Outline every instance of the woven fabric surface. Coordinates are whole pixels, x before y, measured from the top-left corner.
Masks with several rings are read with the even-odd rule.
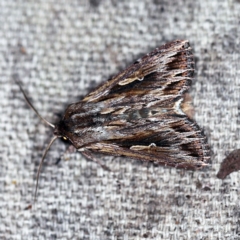
[[[18,1],[0,0],[0,117],[0,239],[87,239],[91,240],[134,239],[240,239],[240,205],[239,201],[240,187],[240,172],[235,172],[222,181],[216,178],[216,174],[224,157],[232,150],[240,147],[239,109],[240,103],[240,0],[178,0],[166,1],[154,0],[150,1],[84,0],[66,1],[60,0]],[[33,200],[37,169],[44,150],[52,137],[52,129],[42,123],[27,105],[12,76],[16,73],[27,94],[38,111],[50,122],[55,123],[59,120],[67,105],[80,99],[99,84],[113,76],[144,54],[163,44],[176,39],[188,39],[192,46],[196,63],[196,71],[191,93],[195,110],[195,119],[206,133],[212,151],[211,166],[204,171],[189,171],[163,167],[123,158],[109,157],[101,159],[113,171],[107,172],[94,162],[88,160],[79,153],[65,153],[68,146],[59,140],[53,144],[46,158],[40,177],[37,199],[32,209],[24,210]]]

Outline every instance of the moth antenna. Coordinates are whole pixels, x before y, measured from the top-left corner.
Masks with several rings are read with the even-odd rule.
[[[37,192],[39,181],[40,172],[45,158],[47,153],[49,150],[54,141],[59,137],[55,136],[51,139],[51,140],[46,149],[43,155],[40,163],[38,169],[37,173],[37,177],[35,190],[34,199],[34,203],[36,200]]]
[[[55,128],[55,124],[54,126],[53,124],[49,122],[41,116],[32,104],[28,98],[25,92],[18,81],[15,79],[14,79],[15,81],[18,85],[21,91],[24,96],[25,99],[27,103],[30,107],[37,115],[42,121],[53,128]]]

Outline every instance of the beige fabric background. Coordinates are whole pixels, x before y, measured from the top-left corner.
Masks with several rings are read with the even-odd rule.
[[[66,1],[62,0],[18,1],[0,0],[0,117],[0,239],[92,239],[96,240],[125,239],[240,239],[240,205],[239,201],[240,185],[240,172],[234,173],[223,181],[216,178],[221,161],[229,151],[240,147],[239,109],[240,103],[240,0],[178,0],[166,1],[155,0],[149,1],[85,0]],[[143,54],[167,42],[176,39],[188,39],[192,46],[196,62],[196,75],[191,93],[196,111],[196,121],[204,128],[212,150],[212,166],[205,171],[194,172],[163,167],[127,159],[104,158],[105,164],[115,171],[111,173],[104,170],[95,163],[87,160],[79,154],[63,154],[67,146],[58,140],[52,146],[41,174],[37,200],[32,210],[23,210],[33,199],[37,168],[46,145],[52,137],[52,129],[44,125],[28,107],[18,87],[12,79],[12,75],[17,73],[25,90],[40,113],[51,122],[56,123],[68,104],[80,99],[100,83],[124,68]],[[57,166],[55,162],[61,157],[62,161]]]

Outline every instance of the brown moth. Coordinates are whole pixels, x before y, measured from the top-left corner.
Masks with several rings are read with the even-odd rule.
[[[101,85],[94,91],[88,94],[82,101],[75,103],[69,105],[61,121],[55,126],[43,119],[47,123],[54,128],[54,137],[49,144],[44,154],[39,168],[38,175],[45,156],[51,145],[56,139],[61,137],[70,141],[75,148],[86,156],[96,161],[93,155],[97,153],[116,156],[122,156],[138,160],[155,162],[162,165],[194,170],[207,166],[210,158],[209,149],[205,136],[203,132],[190,115],[188,100],[186,93],[191,84],[194,70],[194,60],[188,40],[177,40],[164,45],[156,49],[138,60],[126,69]],[[37,112],[28,100],[30,106]]]

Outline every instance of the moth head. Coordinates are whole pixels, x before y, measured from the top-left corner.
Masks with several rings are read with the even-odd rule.
[[[67,140],[68,139],[61,130],[61,122],[54,127],[54,132],[53,132],[55,136],[59,138],[64,138],[62,139]]]
[[[71,132],[68,129],[68,128],[64,120],[61,120],[54,128],[54,134],[56,137],[61,138],[66,141],[69,140],[71,141],[71,138],[69,134]]]

